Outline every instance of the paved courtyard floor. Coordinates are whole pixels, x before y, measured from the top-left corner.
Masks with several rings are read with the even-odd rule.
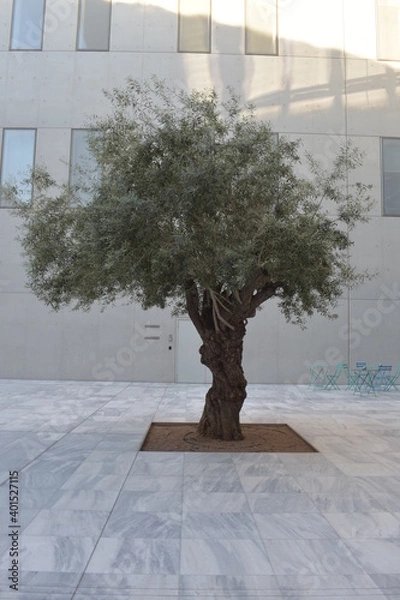
[[[200,417],[206,385],[75,382],[0,381],[0,600],[65,600],[188,599],[294,600],[302,598],[350,600],[400,599],[400,394],[396,392],[356,398],[350,391],[318,392],[303,386],[250,385],[241,421],[288,423],[319,450],[319,454],[214,454],[138,452],[151,421],[195,421]],[[19,512],[10,514],[10,482],[12,493],[18,488]],[[19,552],[13,571],[19,590],[10,589],[13,565],[10,548]],[[11,480],[8,472],[18,472]]]

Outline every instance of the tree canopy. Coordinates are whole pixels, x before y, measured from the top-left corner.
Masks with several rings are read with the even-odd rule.
[[[148,307],[171,305],[175,313],[188,312],[204,343],[202,359],[216,375],[206,351],[211,339],[225,344],[223,352],[227,356],[226,344],[235,331],[243,340],[246,322],[267,299],[275,296],[287,319],[300,323],[315,312],[329,317],[345,286],[360,283],[365,276],[348,261],[349,233],[357,223],[366,219],[369,206],[368,185],[348,183],[348,172],[362,163],[358,151],[347,144],[341,148],[328,173],[308,155],[309,178],[299,175],[300,143],[275,134],[270,124],[259,119],[254,107],[242,104],[232,90],[227,101],[221,101],[214,89],[187,92],[169,88],[165,83],[155,80],[142,84],[130,78],[124,88],[105,92],[112,104],[109,116],[92,119],[91,149],[101,170],[101,177],[84,179],[91,201],[84,205],[70,186],[59,187],[41,170],[35,174],[35,199],[32,206],[20,205],[18,210],[23,219],[21,240],[25,254],[29,286],[39,298],[55,309],[67,304],[86,309],[95,301],[112,304],[119,295]]]

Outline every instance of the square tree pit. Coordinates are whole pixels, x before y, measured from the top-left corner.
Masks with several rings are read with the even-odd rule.
[[[165,451],[178,452],[290,452],[298,453],[303,452],[318,452],[300,436],[289,426],[285,424],[241,424],[244,440],[237,441],[224,441],[200,437],[197,432],[197,423],[163,423],[152,423],[140,451],[154,451],[161,452]]]

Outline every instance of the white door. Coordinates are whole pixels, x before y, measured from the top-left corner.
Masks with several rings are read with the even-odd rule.
[[[208,368],[201,364],[200,359],[199,349],[202,343],[201,339],[190,319],[186,318],[177,318],[177,349],[176,372],[176,381],[179,383],[207,383],[211,382],[211,374]]]

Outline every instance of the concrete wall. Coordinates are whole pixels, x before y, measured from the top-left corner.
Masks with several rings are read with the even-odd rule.
[[[128,75],[146,79],[154,74],[184,88],[214,86],[223,94],[227,85],[233,86],[245,99],[256,103],[260,117],[271,120],[274,130],[303,140],[304,146],[328,166],[342,141],[350,138],[366,152],[365,163],[351,178],[372,183],[375,202],[371,222],[355,231],[351,260],[358,266],[380,271],[377,278],[343,297],[338,308],[338,320],[331,321],[315,316],[305,331],[286,323],[273,300],[249,322],[245,351],[245,369],[249,382],[306,382],[309,362],[322,358],[333,364],[341,360],[400,363],[399,343],[400,325],[400,251],[399,220],[393,217],[382,217],[380,137],[400,137],[400,63],[377,60],[375,1],[371,0],[279,0],[279,56],[244,56],[244,0],[213,0],[211,54],[177,53],[178,0],[113,0],[110,52],[75,52],[78,0],[47,0],[43,50],[27,52],[8,51],[13,0],[1,0],[0,5],[0,127],[37,127],[36,161],[45,165],[59,181],[67,180],[71,128],[85,127],[90,113],[105,114],[108,107],[101,90],[122,84]],[[0,209],[0,377],[146,380],[151,381],[173,381],[176,375],[177,324],[168,312],[121,305],[102,312],[95,306],[88,314],[64,310],[56,314],[38,302],[25,286],[15,220],[8,209]]]

